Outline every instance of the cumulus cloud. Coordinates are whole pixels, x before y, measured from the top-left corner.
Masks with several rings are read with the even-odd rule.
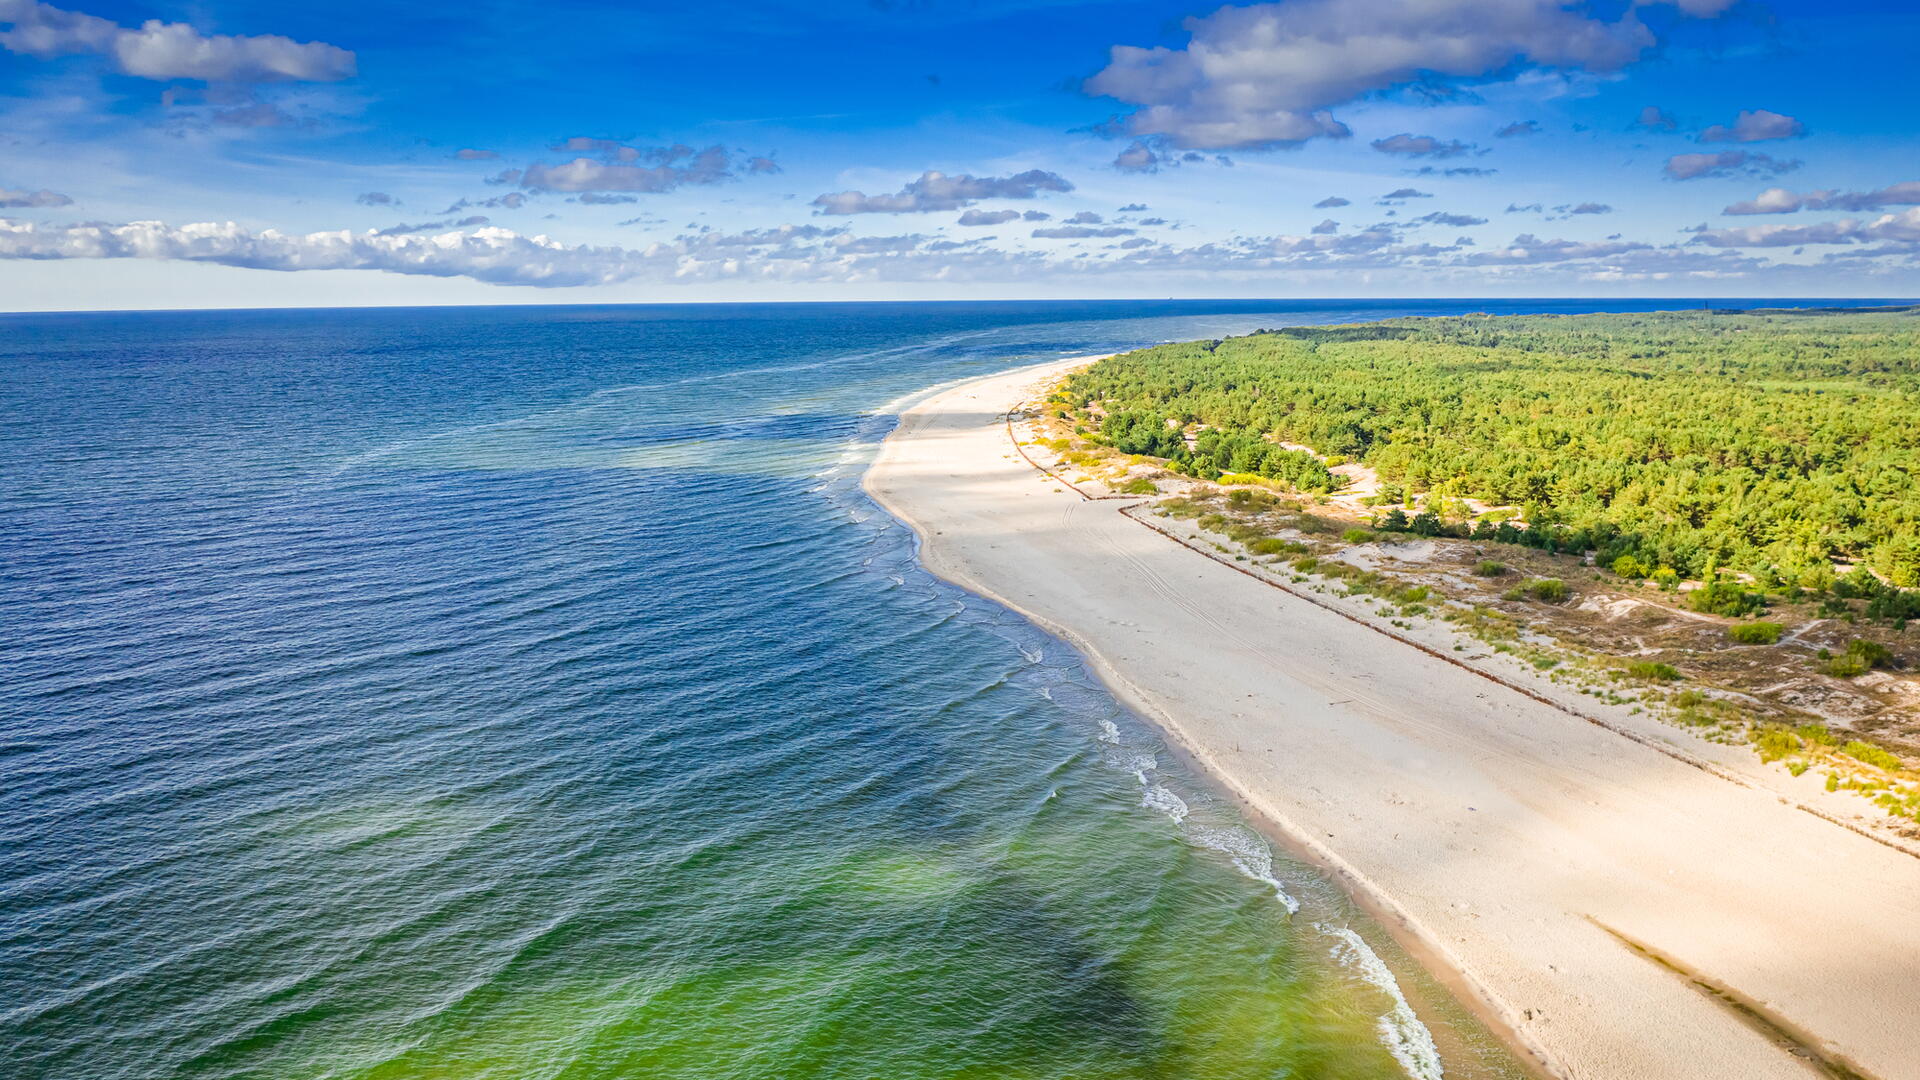
[[[1554,211],[1569,215],[1601,215],[1611,213],[1615,210],[1611,205],[1597,202],[1585,202],[1577,204],[1565,204],[1554,207]]]
[[[1031,234],[1034,238],[1059,239],[1098,238],[1129,236],[1136,233],[1136,229],[1123,226],[1062,225],[1053,227],[1035,228]]]
[[[1583,281],[1733,277],[1784,265],[1713,246],[1720,236],[1660,248],[1616,237],[1594,243],[1522,235],[1500,248],[1479,249],[1464,237],[1448,244],[1406,242],[1393,226],[1371,226],[1342,235],[1317,229],[1311,234],[1244,237],[1183,247],[1132,238],[1091,251],[1000,250],[976,241],[952,241],[914,234],[872,237],[852,235],[847,226],[789,225],[729,234],[706,229],[633,248],[573,245],[493,227],[426,235],[396,230],[295,234],[249,230],[229,222],[174,226],[158,222],[48,226],[0,218],[0,259],[139,258],[183,260],[275,271],[352,269],[447,277],[459,276],[496,284],[541,287],[600,285],[637,280],[659,283],[730,279],[764,281],[978,280],[1004,281],[1082,273],[1262,273],[1277,271],[1403,270],[1469,280],[1550,270]],[[1872,222],[1837,223],[1820,234],[1768,231],[1756,242],[1764,246],[1826,242],[1844,248],[1834,256],[1859,261],[1920,250],[1920,209]],[[1061,226],[1075,231],[1069,239],[1124,236],[1102,226]]]
[[[1021,212],[1013,210],[989,211],[973,209],[962,214],[958,221],[960,226],[992,226],[1021,219]]]
[[[1766,189],[1753,199],[1729,205],[1722,212],[1728,215],[1748,215],[1790,213],[1805,210],[1841,210],[1857,212],[1875,210],[1890,206],[1920,205],[1920,181],[1906,181],[1876,190],[1864,192],[1843,192],[1831,189],[1797,193],[1778,187]]]
[[[1673,180],[1728,177],[1737,175],[1756,176],[1778,175],[1799,167],[1800,162],[1776,159],[1765,153],[1729,150],[1715,153],[1694,153],[1675,155],[1667,160],[1664,171]]]
[[[1073,225],[1098,224],[1104,223],[1103,215],[1090,211],[1081,211],[1064,220],[1066,224]]]
[[[1315,235],[1328,235],[1337,234],[1339,227],[1339,223],[1331,219],[1324,219],[1310,229],[1310,234]]]
[[[1886,214],[1872,220],[1849,219],[1810,225],[1766,225],[1706,230],[1696,233],[1691,242],[1717,247],[1794,247],[1810,244],[1849,244],[1879,242],[1910,246],[1920,251],[1920,205],[1901,212]]]
[[[1431,193],[1424,192],[1410,187],[1403,187],[1380,196],[1378,201],[1383,204],[1388,203],[1400,202],[1405,200],[1417,198],[1428,198],[1432,197]]]
[[[1544,212],[1543,204],[1542,203],[1518,204],[1510,203],[1504,213],[1524,213],[1528,212],[1537,213]]]
[[[53,208],[71,205],[73,201],[68,195],[44,189],[32,191],[9,189],[0,186],[0,208]]]
[[[1634,126],[1656,131],[1672,131],[1678,128],[1678,120],[1661,107],[1649,105],[1642,109]]]
[[[1122,213],[1141,212],[1149,209],[1148,205],[1137,203],[1129,203],[1118,208],[1117,212]]]
[[[123,74],[157,80],[186,79],[214,82],[256,83],[289,81],[328,82],[349,78],[357,73],[354,53],[319,41],[301,43],[279,35],[240,36],[200,34],[187,24],[148,20],[137,28],[126,28],[108,19],[59,8],[32,0],[0,0],[0,24],[9,24],[0,34],[0,49],[41,59],[80,54],[104,56]]]
[[[533,164],[522,170],[510,170],[496,179],[530,190],[577,192],[617,192],[662,193],[684,186],[717,184],[734,177],[732,156],[726,148],[715,144],[700,151],[684,145],[655,148],[639,148],[615,144],[591,148],[603,155],[599,160],[582,156],[560,165]],[[588,142],[601,143],[605,140],[567,140],[566,149],[579,149],[574,143]]]
[[[1329,110],[1370,94],[1436,78],[1487,79],[1525,69],[1569,69],[1603,73],[1616,71],[1640,58],[1658,40],[1630,3],[1611,20],[1583,1],[1553,0],[1292,0],[1221,9],[1184,21],[1190,39],[1184,48],[1114,46],[1108,66],[1087,81],[1084,89],[1137,107],[1122,123],[1132,135],[1163,137],[1181,148],[1223,149],[1268,147],[1351,133]],[[1698,17],[1717,16],[1732,0],[1677,0],[1682,13]]]
[[[966,174],[950,175],[928,170],[897,193],[874,195],[853,191],[823,194],[811,201],[820,215],[849,215],[869,213],[914,213],[961,209],[985,198],[1031,199],[1043,192],[1071,192],[1073,185],[1055,173],[1035,169],[1005,177],[976,177]]]
[[[1413,224],[1428,224],[1441,225],[1458,228],[1487,224],[1487,219],[1461,214],[1433,212],[1411,220]]]
[[[1532,120],[1514,121],[1502,127],[1495,132],[1495,136],[1501,138],[1509,138],[1523,136],[1537,133],[1540,129],[1539,122]]]
[[[1314,204],[1314,208],[1325,209],[1336,208],[1350,205],[1351,200],[1338,196],[1329,196]]]
[[[363,193],[357,196],[354,201],[359,204],[367,206],[391,206],[398,205],[399,200],[387,192],[372,191]]]
[[[1442,168],[1429,165],[1413,170],[1412,175],[1418,176],[1481,177],[1493,175],[1499,170],[1491,168],[1460,166]]]
[[[1712,125],[1699,134],[1700,142],[1735,142],[1744,143],[1797,137],[1806,134],[1806,126],[1796,118],[1764,110],[1742,110],[1732,125]]]
[[[1602,258],[1651,249],[1651,245],[1633,241],[1586,242],[1561,239],[1545,240],[1531,234],[1521,234],[1506,246],[1476,252],[1461,259],[1461,264],[1471,266],[1539,264]]]
[[[1378,152],[1411,157],[1446,158],[1460,156],[1471,152],[1475,147],[1457,140],[1445,141],[1431,135],[1415,135],[1408,133],[1401,133],[1386,138],[1374,140],[1369,144]]]
[[[1027,210],[1021,216],[1024,221],[1043,221],[1050,220],[1052,216],[1050,213],[1037,210]]]
[[[519,192],[510,192],[503,195],[474,202],[461,198],[440,213],[449,215],[471,207],[478,207],[496,209],[518,209],[527,203],[528,196]]]
[[[1116,156],[1112,166],[1116,169],[1125,172],[1147,173],[1157,171],[1162,160],[1149,144],[1142,140],[1136,139]]]

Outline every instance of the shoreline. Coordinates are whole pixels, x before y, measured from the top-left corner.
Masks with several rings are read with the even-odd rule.
[[[1437,659],[1307,599],[1245,581],[1241,571],[1119,512],[1132,499],[1088,502],[1063,479],[1040,474],[1001,425],[1029,386],[1097,358],[1078,356],[946,386],[907,409],[862,481],[871,497],[916,533],[918,561],[932,574],[1008,606],[1079,650],[1111,691],[1238,800],[1256,826],[1331,875],[1528,1065],[1567,1077],[1917,1076],[1900,1018],[1920,1006],[1920,932],[1904,914],[1920,909],[1920,861],[1789,805],[1776,793],[1693,767],[1660,749]],[[1790,1031],[1821,1061],[1782,1048]]]

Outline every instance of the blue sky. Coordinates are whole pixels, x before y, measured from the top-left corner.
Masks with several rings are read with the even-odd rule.
[[[0,284],[7,309],[660,300],[1168,296],[1920,296],[1920,140],[1909,73],[1920,17],[1911,4],[1740,0],[1293,0],[1247,5],[1041,0],[861,0],[722,4],[523,3],[295,6],[227,0],[172,4],[0,0]]]

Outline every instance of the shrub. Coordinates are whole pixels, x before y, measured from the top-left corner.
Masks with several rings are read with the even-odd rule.
[[[1722,580],[1709,583],[1689,594],[1687,603],[1695,610],[1705,613],[1733,617],[1744,616],[1764,609],[1764,595],[1748,592],[1736,582]]]
[[[1623,578],[1634,579],[1644,579],[1653,572],[1653,568],[1632,554],[1623,554],[1612,560],[1611,569],[1613,573]]]
[[[1771,762],[1786,756],[1800,749],[1800,740],[1792,733],[1782,728],[1769,727],[1754,729],[1753,742],[1763,761]]]
[[[1303,573],[1312,573],[1318,565],[1318,558],[1311,556],[1303,556],[1293,561],[1292,566],[1297,570]]]
[[[1784,632],[1784,626],[1778,622],[1757,621],[1729,627],[1728,636],[1736,643],[1754,645],[1768,645],[1777,643]]]
[[[1569,599],[1570,590],[1563,580],[1544,578],[1533,578],[1521,586],[1526,596],[1538,601],[1549,603],[1559,603]]]
[[[1868,669],[1892,666],[1892,652],[1881,643],[1860,639],[1856,639],[1847,646],[1847,656],[1859,659]]]
[[[1649,681],[1668,682],[1681,678],[1680,672],[1669,664],[1651,661],[1638,661],[1628,665],[1626,671],[1632,677]]]
[[[1253,553],[1261,555],[1274,555],[1305,552],[1309,549],[1300,542],[1275,538],[1266,538],[1253,541],[1248,547]]]
[[[1863,659],[1849,655],[1842,655],[1827,660],[1821,668],[1826,674],[1839,678],[1850,678],[1865,674],[1870,667]]]
[[[1500,562],[1489,560],[1485,560],[1478,563],[1473,572],[1478,576],[1489,578],[1502,576],[1507,573],[1507,568]]]
[[[1804,759],[1797,759],[1788,763],[1786,767],[1790,774],[1795,777],[1802,775],[1809,768],[1809,762]]]
[[[1368,543],[1374,539],[1374,534],[1368,530],[1357,528],[1347,529],[1342,535],[1342,539],[1347,543],[1352,544]]]
[[[1876,768],[1891,771],[1900,768],[1900,761],[1896,756],[1875,745],[1856,739],[1848,742],[1840,748],[1841,753]]]
[[[1135,477],[1123,483],[1119,489],[1122,494],[1137,495],[1146,495],[1158,493],[1159,488],[1152,480],[1146,477]]]
[[[1837,739],[1825,725],[1815,722],[1810,722],[1801,725],[1795,729],[1797,735],[1809,744],[1824,746],[1836,745]]]

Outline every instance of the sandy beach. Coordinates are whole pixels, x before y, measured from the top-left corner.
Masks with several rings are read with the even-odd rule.
[[[1920,1048],[1910,1018],[1920,1015],[1920,859],[1803,811],[1764,784],[1739,783],[1651,744],[1692,737],[1651,730],[1639,741],[1484,678],[1235,571],[1121,514],[1126,501],[1088,501],[1028,465],[1009,438],[1005,412],[1080,359],[1027,368],[950,387],[908,410],[866,477],[869,492],[922,537],[921,562],[939,576],[1013,607],[1082,650],[1117,694],[1151,720],[1298,850],[1330,869],[1508,1032],[1550,1074],[1574,1078],[1920,1077]]]

